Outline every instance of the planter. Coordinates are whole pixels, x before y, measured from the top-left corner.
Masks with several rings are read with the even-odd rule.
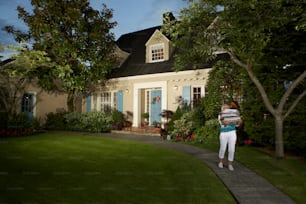
[[[182,135],[178,134],[177,139],[176,137],[176,141],[183,141],[183,139]]]
[[[161,129],[159,128],[154,128],[154,132],[159,133],[161,132]]]

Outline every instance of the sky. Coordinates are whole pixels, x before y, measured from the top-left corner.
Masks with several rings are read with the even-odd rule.
[[[182,0],[90,0],[90,5],[95,9],[101,11],[102,3],[106,4],[107,8],[113,9],[113,17],[112,21],[117,21],[117,26],[111,31],[115,34],[115,38],[118,39],[121,35],[132,32],[160,25],[162,24],[162,14],[166,12],[171,11],[175,16],[179,16],[179,12],[182,8],[187,7],[187,3]],[[17,29],[25,31],[27,30],[27,26],[23,22],[22,20],[18,18],[17,6],[21,6],[27,11],[32,13],[31,0],[0,0],[0,43],[3,45],[16,45],[14,38],[10,35],[3,31],[3,27],[7,25],[13,25]]]

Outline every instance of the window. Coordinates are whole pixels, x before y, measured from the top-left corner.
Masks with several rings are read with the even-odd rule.
[[[197,107],[200,103],[201,97],[202,96],[201,91],[201,87],[193,87],[192,90],[192,95],[193,107]]]
[[[204,97],[204,86],[200,85],[196,85],[194,86],[183,86],[183,90],[182,97],[183,97],[185,102],[193,107],[197,107],[200,103],[202,97]]]
[[[93,107],[92,109],[96,111],[102,111],[106,112],[110,111],[115,108],[117,107],[117,92],[104,92],[97,94],[93,94],[92,97],[93,101],[92,102]]]
[[[150,58],[150,62],[155,62],[164,61],[164,44],[155,44],[157,45],[152,45],[150,48],[150,54],[151,54]]]
[[[111,92],[105,92],[101,93],[101,101],[100,106],[101,106],[100,110],[105,112],[110,111],[111,111],[112,104],[110,103],[112,102],[111,99]]]

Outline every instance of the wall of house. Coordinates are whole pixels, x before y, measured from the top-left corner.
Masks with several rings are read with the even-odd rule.
[[[46,119],[46,114],[52,112],[56,113],[57,111],[62,110],[66,110],[67,112],[67,94],[59,93],[49,93],[45,91],[44,91],[37,86],[33,84],[29,84],[25,89],[27,93],[34,93],[35,95],[35,101],[34,116],[41,119],[41,122],[44,123]]]
[[[102,91],[114,91],[123,90],[123,113],[132,112],[134,117],[138,117],[138,119],[133,126],[140,126],[141,122],[141,113],[144,112],[144,96],[145,98],[144,90],[147,89],[162,88],[165,94],[162,99],[163,102],[162,109],[174,111],[176,110],[178,105],[177,100],[178,97],[182,96],[183,86],[201,86],[205,87],[207,83],[209,69],[200,69],[202,70],[197,70],[176,72],[157,74],[146,75],[142,76],[126,77],[109,80],[105,87],[98,88],[97,92]],[[86,109],[86,104],[83,99],[83,105],[82,109],[85,113]],[[134,92],[136,91],[140,92],[137,94]],[[135,108],[135,103],[137,105]]]

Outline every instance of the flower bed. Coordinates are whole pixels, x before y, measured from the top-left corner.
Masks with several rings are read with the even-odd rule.
[[[21,136],[32,135],[35,131],[31,128],[25,128],[21,129],[17,127],[13,128],[3,129],[0,130],[0,137],[16,137]]]

